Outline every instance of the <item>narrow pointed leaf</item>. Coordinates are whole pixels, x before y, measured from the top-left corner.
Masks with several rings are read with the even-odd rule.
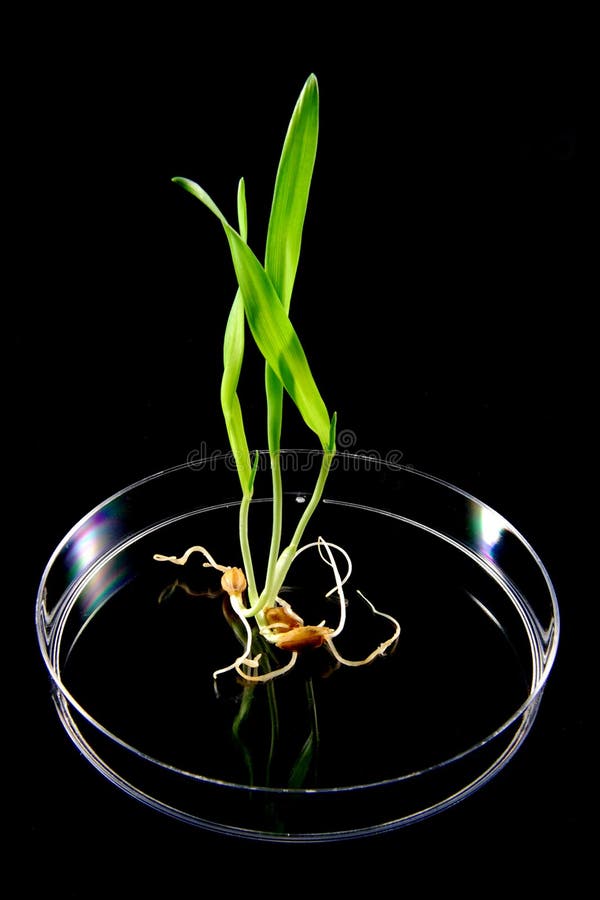
[[[317,434],[324,448],[329,443],[330,419],[313,377],[305,354],[299,339],[282,305],[273,285],[261,264],[247,245],[229,225],[225,224],[234,266],[243,298],[247,321],[258,347],[296,405],[306,424]]]
[[[237,209],[239,229],[240,235],[244,241],[247,241],[248,228],[247,209],[245,190],[245,182],[243,178],[241,178],[238,185],[237,204]]]
[[[246,437],[241,408],[237,391],[238,378],[235,373],[234,366],[225,366],[221,384],[221,404],[231,449],[235,460],[242,489],[245,493],[250,493],[252,480],[249,449]],[[234,303],[242,313],[242,325],[243,323],[243,304],[239,290]],[[230,315],[226,334],[231,331],[230,323],[238,317]]]
[[[277,173],[268,230],[265,259],[265,268],[286,310],[288,312],[299,259],[303,229],[317,149],[319,114],[319,95],[316,77],[312,74],[306,82],[295,107],[287,132]]]
[[[311,75],[304,86],[296,105],[287,131],[277,172],[268,229],[265,259],[265,268],[285,309],[289,313],[292,292],[300,254],[302,234],[317,148],[319,109],[318,85],[315,76]],[[281,439],[283,402],[283,389],[278,377],[267,364],[265,378],[268,414],[268,445],[273,453],[279,452]]]
[[[182,187],[198,199],[208,207],[220,221],[225,222],[225,218],[220,210],[205,190],[198,184],[186,178],[180,177],[175,177],[171,180]]]
[[[245,340],[244,330],[245,324],[244,306],[240,291],[238,290],[231,308],[226,327],[223,349],[223,358],[224,366],[221,387],[221,403],[231,448],[235,460],[240,481],[244,493],[250,494],[252,490],[253,477],[250,464],[250,455],[244,428],[243,417],[237,391],[244,354]],[[240,232],[245,240],[247,236],[247,213],[244,182],[241,178],[238,187],[238,217]],[[213,203],[213,213],[216,208]]]
[[[224,228],[229,242],[232,259],[242,296],[248,324],[259,349],[293,400],[308,427],[316,433],[324,449],[328,446],[330,434],[330,420],[324,403],[316,385],[300,341],[283,307],[272,283],[260,262],[240,236],[229,224],[210,196],[199,186],[188,179],[176,178],[174,180],[207,206],[220,220]]]
[[[223,347],[223,357],[224,367],[222,387],[223,400],[232,395],[237,391],[243,358],[245,341],[244,324],[244,306],[240,291],[238,290],[231,308],[226,326]]]

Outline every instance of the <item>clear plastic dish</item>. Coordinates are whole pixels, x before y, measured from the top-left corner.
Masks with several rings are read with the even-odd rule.
[[[240,653],[216,574],[195,554],[183,568],[154,562],[154,554],[180,555],[189,545],[202,544],[225,565],[241,565],[238,541],[239,484],[230,456],[215,455],[147,477],[107,499],[75,525],[56,549],[43,574],[35,608],[40,647],[53,683],[53,697],[60,720],[77,749],[114,785],[155,810],[212,831],[263,840],[312,842],[353,838],[409,825],[463,800],[495,776],[518,749],[533,724],[558,645],[559,615],[554,589],[543,564],[525,538],[498,513],[459,488],[422,473],[368,457],[341,453],[335,460],[322,503],[307,532],[306,543],[321,537],[346,549],[354,566],[347,587],[347,625],[338,646],[347,658],[364,657],[384,636],[386,622],[373,615],[361,594],[398,620],[402,630],[394,650],[361,668],[338,667],[325,647],[304,653],[292,672],[267,684],[248,685],[230,672],[215,682],[212,673]],[[325,595],[333,585],[331,571],[308,552],[291,568],[284,596],[307,621],[335,621],[340,611]],[[302,450],[283,452],[284,526],[291,530],[313,488],[321,457],[317,452]],[[249,523],[258,571],[267,553],[271,502],[268,457],[262,454]]]

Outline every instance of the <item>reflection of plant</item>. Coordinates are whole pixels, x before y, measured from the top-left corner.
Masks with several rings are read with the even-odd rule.
[[[272,681],[266,684],[269,733],[269,745],[262,775],[263,784],[269,785],[283,776],[288,787],[297,788],[304,786],[309,780],[316,781],[316,772],[319,744],[319,731],[316,701],[312,677],[307,674],[304,678],[308,734],[301,745],[285,776],[280,775],[273,779],[272,770],[280,737],[280,720],[276,684]],[[244,682],[240,699],[239,708],[232,725],[232,736],[243,757],[251,786],[259,781],[256,775],[256,754],[252,744],[252,739],[257,733],[251,720],[251,710],[257,687],[255,683]],[[301,728],[302,714],[296,706],[294,720],[294,737]]]
[[[257,688],[257,684],[241,678],[239,686],[238,708],[231,727],[232,738],[244,761],[250,785],[261,783],[268,785],[283,778],[289,788],[303,787],[310,780],[315,781],[319,742],[319,731],[316,701],[312,673],[306,671],[303,675],[304,687],[302,693],[305,700],[305,716],[296,704],[293,717],[294,731],[293,740],[304,727],[306,736],[302,743],[298,744],[295,757],[287,760],[287,769],[273,776],[272,770],[277,757],[276,751],[280,741],[281,725],[276,686],[272,680],[266,685],[265,696],[267,712],[269,737],[266,754],[263,741],[259,739],[257,747],[254,739],[264,731],[256,728],[256,716],[252,715]],[[246,643],[245,629],[240,619],[233,611],[229,596],[223,593],[222,610],[224,617],[242,646]],[[207,592],[194,591],[186,582],[177,579],[162,590],[158,599],[159,603],[170,600],[179,590],[189,597],[207,596]],[[255,647],[262,655],[266,670],[270,669],[274,662],[273,647],[259,634],[255,634]]]
[[[264,266],[247,244],[248,226],[244,180],[239,181],[237,200],[238,231],[234,228],[204,189],[186,178],[173,179],[199,200],[219,219],[225,232],[239,287],[229,314],[224,341],[224,368],[221,386],[221,405],[242,491],[239,514],[239,539],[244,569],[217,564],[205,547],[193,546],[182,557],[155,555],[154,559],[184,565],[190,553],[198,550],[206,557],[208,565],[222,572],[221,583],[245,631],[244,653],[214,675],[233,669],[248,682],[269,681],[294,667],[300,650],[325,645],[340,664],[353,666],[365,664],[381,654],[396,641],[400,630],[397,621],[368,602],[374,613],[393,622],[393,635],[362,660],[348,661],[339,654],[333,641],[343,630],[346,619],[346,603],[342,587],[352,568],[344,550],[323,540],[301,546],[302,537],[320,501],[335,453],[336,414],[330,417],[314,379],[303,347],[288,315],[299,258],[303,229],[316,153],[319,115],[319,97],[316,77],[309,76],[292,114],[277,173],[268,228]],[[244,355],[246,322],[265,363],[267,431],[273,498],[271,540],[263,589],[258,591],[249,537],[249,513],[259,457],[251,458],[237,391]],[[314,490],[296,526],[289,544],[282,550],[283,488],[280,458],[284,390],[289,395],[308,427],[318,436],[322,449],[322,460]],[[333,569],[336,583],[330,594],[337,593],[340,605],[340,620],[335,630],[324,623],[308,626],[279,596],[289,569],[300,553],[315,546],[323,560]],[[263,641],[292,654],[287,663],[264,672],[264,654],[252,654],[254,618]],[[348,572],[342,581],[331,549],[339,551],[347,560]]]
[[[298,788],[306,784],[312,774],[315,781],[319,746],[319,727],[312,675],[304,674],[304,694],[306,702],[306,714],[308,734],[299,748],[295,758],[290,762],[288,772],[275,777],[284,777],[288,788]],[[251,712],[257,686],[255,682],[244,680],[237,714],[232,725],[232,736],[241,753],[245,763],[250,784],[256,784],[258,780],[256,772],[256,752],[252,744],[252,739],[257,733],[252,727]],[[272,769],[274,765],[280,737],[280,719],[276,683],[270,680],[266,687],[266,700],[268,712],[269,745],[262,773],[263,784],[270,785],[273,780]],[[262,640],[261,654],[267,670],[270,668],[272,651],[268,643],[259,637],[259,647]],[[302,729],[302,714],[296,705],[294,717],[294,734]],[[229,618],[230,624],[235,631],[236,616],[232,614]],[[244,636],[238,631],[238,639],[244,645]],[[223,606],[229,606],[229,600]]]

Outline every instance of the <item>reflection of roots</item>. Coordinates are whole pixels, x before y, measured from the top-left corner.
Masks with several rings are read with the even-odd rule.
[[[192,590],[186,583],[176,579],[174,582],[163,589],[158,598],[158,602],[159,604],[170,598],[177,589],[179,589],[189,596],[195,597],[206,596],[217,596],[217,594],[209,592],[197,592]]]
[[[247,609],[243,604],[242,594],[246,587],[246,578],[240,569],[217,564],[206,549],[198,545],[191,547],[181,557],[154,555],[155,561],[166,561],[184,566],[192,552],[201,552],[208,561],[203,564],[222,572],[221,584],[230,597],[231,607],[243,625],[245,633],[245,651],[229,665],[214,672],[213,679],[226,672],[234,670],[246,681],[255,683],[269,681],[290,671],[294,666],[301,651],[325,645],[339,664],[351,667],[359,667],[370,663],[396,644],[400,634],[400,625],[394,617],[387,613],[379,611],[361,592],[357,592],[369,606],[374,614],[390,621],[393,626],[393,634],[363,659],[349,661],[339,653],[333,640],[342,633],[346,623],[346,600],[343,587],[353,570],[350,558],[344,549],[319,537],[318,541],[307,544],[297,550],[294,559],[309,548],[316,548],[321,558],[333,571],[335,584],[325,597],[337,594],[341,615],[336,629],[326,626],[324,621],[317,625],[306,625],[287,602],[277,596],[276,605],[265,608],[264,615],[267,624],[261,625],[260,634],[277,648],[292,653],[288,664],[261,674],[256,671],[260,666],[261,654],[251,658],[253,633],[247,617]],[[347,571],[342,579],[332,550],[338,551],[344,558],[347,564]]]

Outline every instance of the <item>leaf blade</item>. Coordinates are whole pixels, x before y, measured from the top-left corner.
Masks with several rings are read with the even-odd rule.
[[[272,282],[258,259],[239,234],[232,227],[209,195],[196,183],[184,178],[174,178],[174,182],[179,184],[208,207],[222,223],[229,243],[232,260],[243,300],[246,317],[251,331],[260,351],[279,379],[294,402],[308,427],[316,433],[322,445],[326,450],[330,437],[330,420],[323,400],[319,392],[300,341],[291,323]]]
[[[324,402],[319,392],[300,341],[265,270],[248,246],[227,223],[225,229],[229,242],[234,266],[242,294],[248,324],[260,351],[283,385],[298,409],[308,427],[316,433],[325,449],[329,443],[330,421]]]
[[[238,290],[231,308],[226,327],[223,349],[224,365],[221,383],[221,405],[231,448],[236,464],[241,485],[244,492],[250,492],[252,478],[251,473],[250,454],[246,436],[241,408],[237,391],[244,351],[244,308],[240,290]]]
[[[295,106],[287,131],[277,172],[269,221],[265,255],[265,268],[272,281],[285,309],[289,311],[291,296],[299,259],[303,229],[317,149],[319,117],[319,96],[317,79],[312,73],[307,80]]]
[[[277,171],[268,227],[265,257],[265,268],[285,309],[288,314],[299,259],[304,222],[317,149],[319,110],[318,83],[312,74],[307,80],[297,101],[287,130]],[[280,451],[283,411],[283,387],[276,374],[272,371],[267,363],[265,377],[268,414],[268,444],[272,454]]]

